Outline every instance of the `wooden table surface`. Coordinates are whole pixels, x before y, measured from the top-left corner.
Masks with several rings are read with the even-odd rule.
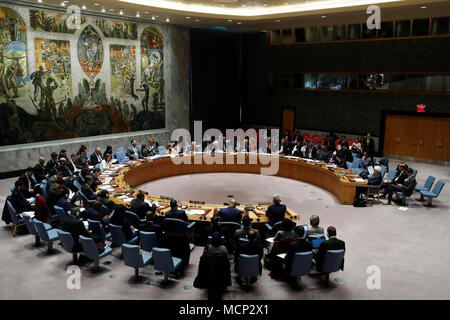
[[[249,154],[228,154],[228,161],[223,157],[223,163],[207,164],[200,153],[173,158],[166,156],[156,159],[143,159],[123,164],[107,171],[114,171],[113,178],[109,185],[115,190],[110,192],[110,198],[117,204],[122,204],[129,207],[130,202],[117,198],[126,195],[133,199],[139,191],[136,187],[148,182],[163,178],[187,174],[227,172],[260,174],[262,168],[267,168],[271,165],[261,165],[269,160],[274,161],[278,160],[279,168],[275,176],[290,178],[309,183],[327,190],[335,195],[341,204],[353,205],[357,185],[358,186],[367,187],[367,183],[357,183],[352,180],[359,176],[346,169],[334,168],[330,170],[325,162],[308,162],[301,158],[281,157],[259,154],[260,160],[254,164],[250,164]],[[226,207],[222,204],[195,204],[187,202],[180,202],[179,206],[185,210],[203,210],[197,214],[187,214],[190,221],[210,221],[214,214],[221,208]],[[242,204],[237,207],[252,218],[253,223],[266,223],[269,219],[264,215],[269,203],[262,204]],[[170,209],[169,204],[170,200],[160,196],[145,194],[147,200],[158,203],[157,214],[162,216]],[[299,213],[287,208],[286,218],[293,220],[299,220]],[[185,162],[182,164],[175,164],[173,160]],[[99,178],[104,181],[106,175]],[[106,183],[99,188],[107,187]],[[241,157],[238,164],[237,156]]]

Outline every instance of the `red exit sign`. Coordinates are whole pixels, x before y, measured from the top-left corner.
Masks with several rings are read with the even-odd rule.
[[[417,112],[425,112],[426,110],[426,105],[419,105],[415,106],[417,107]]]

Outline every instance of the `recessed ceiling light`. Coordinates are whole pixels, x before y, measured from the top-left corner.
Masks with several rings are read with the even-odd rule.
[[[242,22],[238,22],[237,24],[242,24]]]
[[[166,20],[166,22],[170,22],[169,18],[166,18],[165,22]]]
[[[101,12],[105,13],[103,12],[106,12],[106,10],[107,9],[103,8],[102,7]]]
[[[263,4],[264,8],[265,7],[269,6],[267,4]]]
[[[325,19],[327,17],[325,16],[321,16],[321,18]]]
[[[84,10],[86,10],[86,5],[83,5],[82,8]],[[41,2],[43,1],[41,0],[37,0]]]
[[[94,3],[94,6],[99,6],[99,3]]]
[[[155,20],[156,19],[155,16],[152,16],[152,20]]]
[[[137,16],[139,19],[140,15],[138,11],[136,14],[136,18]]]
[[[421,9],[426,9],[428,7],[426,6],[421,6]]]
[[[160,17],[158,16],[160,15],[155,15],[156,18]]]
[[[67,3],[63,2],[62,1],[61,6],[65,6],[66,4]]]
[[[149,14],[149,12],[147,11],[143,12],[146,14]]]
[[[201,21],[197,19],[194,21],[198,22]]]
[[[108,10],[112,12],[115,10],[112,8],[110,9]]]
[[[190,19],[192,17],[188,16],[187,15],[186,19]]]
[[[290,3],[285,2],[284,5],[288,5]]]
[[[245,7],[247,6],[244,4],[240,6]]]
[[[119,14],[122,15],[124,14],[123,9],[120,9]]]
[[[229,19],[228,22],[232,22],[234,20]]]
[[[278,23],[281,21],[279,20],[274,21]]]
[[[44,1],[42,0],[37,0],[38,3],[42,3]]]

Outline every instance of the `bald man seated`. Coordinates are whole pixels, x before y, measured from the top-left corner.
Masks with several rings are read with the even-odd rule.
[[[237,202],[234,198],[229,201],[229,207],[220,209],[218,213],[217,214],[221,219],[222,222],[236,222],[240,224],[242,217],[242,211],[236,208],[237,204]]]

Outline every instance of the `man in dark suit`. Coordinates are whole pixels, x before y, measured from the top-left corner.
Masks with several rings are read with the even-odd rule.
[[[94,180],[91,175],[87,175],[85,179],[85,183],[82,186],[81,192],[85,195],[88,200],[96,200],[97,196],[97,194],[93,191],[91,187],[94,182]]]
[[[136,140],[132,140],[131,143],[131,147],[130,145],[127,149],[126,156],[128,156],[130,160],[135,160],[139,159],[138,149],[136,148],[137,144]]]
[[[382,181],[381,171],[381,167],[379,166],[375,166],[374,169],[374,174],[367,179],[365,180],[368,186],[379,186]],[[361,194],[367,191],[367,188],[361,187],[356,187],[356,189],[355,198],[359,198]]]
[[[54,185],[57,183],[62,184],[64,185],[63,174],[63,172],[61,171],[57,171],[56,174],[49,177],[47,184],[47,193],[48,193],[52,190]]]
[[[259,272],[261,275],[262,269],[261,258],[262,260],[264,250],[262,244],[257,242],[257,236],[255,231],[250,230],[247,236],[248,242],[243,241],[239,241],[237,245],[236,244],[236,249],[234,254],[235,268],[235,272],[239,271],[238,270],[238,260],[240,254],[251,255],[258,255],[259,259]],[[250,283],[255,283],[258,279],[255,277],[250,278]],[[242,280],[239,276],[236,281],[240,284],[242,284]]]
[[[31,167],[29,167],[25,173],[21,175],[19,179],[23,181],[24,185],[23,194],[27,197],[31,197],[35,196],[36,192],[35,189],[36,181],[33,175],[33,170],[35,170]]]
[[[287,253],[284,259],[284,262],[286,266],[286,271],[285,275],[289,277],[291,270],[292,264],[294,257],[297,252],[307,252],[312,251],[312,246],[311,242],[307,241],[305,238],[305,230],[303,226],[295,226],[295,232],[297,236],[297,240],[295,240],[289,243]]]
[[[46,179],[47,172],[44,165],[45,163],[45,159],[44,157],[40,157],[38,163],[35,165],[34,170],[34,175],[36,179],[37,183],[43,182],[41,181],[45,179]]]
[[[111,213],[115,208],[116,205],[115,204],[112,200],[109,199],[109,192],[106,190],[100,190],[97,197],[97,200],[103,204],[101,205],[103,205],[108,208]]]
[[[221,219],[222,222],[233,222],[240,223],[242,218],[242,211],[236,209],[237,202],[234,198],[229,201],[229,207],[227,208],[223,208],[219,210],[218,215]]]
[[[405,194],[408,198],[412,193],[417,183],[413,175],[413,170],[409,167],[406,171],[408,177],[407,178],[404,182],[404,184],[393,184],[389,185],[388,190],[388,202],[384,203],[386,205],[391,205],[392,198],[394,192],[401,192]]]
[[[272,225],[279,221],[282,221],[285,217],[286,210],[286,206],[282,204],[281,203],[280,195],[276,194],[273,197],[273,203],[268,209],[266,212],[266,215],[269,219],[269,223]]]
[[[47,163],[45,166],[45,168],[47,172],[51,172],[53,169],[53,168],[57,167],[58,158],[58,154],[54,152],[51,153],[51,158]]]
[[[336,237],[337,231],[336,233],[336,228],[332,226],[331,226],[327,228],[327,232],[328,240],[323,241],[320,246],[315,256],[316,264],[316,268],[318,271],[322,271],[325,256],[328,250],[337,250],[344,249],[345,251],[345,242],[341,240]],[[343,271],[344,262],[343,260],[341,268]]]
[[[317,150],[317,153],[316,153],[314,158],[319,161],[322,161],[327,162],[328,159],[327,154],[326,155],[321,147],[320,146]]]
[[[186,222],[188,221],[188,218],[184,210],[179,210],[177,201],[174,199],[173,198],[170,202],[170,205],[171,209],[165,213],[165,218],[171,218],[180,219]]]
[[[90,157],[89,161],[90,165],[94,166],[98,164],[103,160],[102,155],[101,149],[97,147],[96,149],[95,147],[95,152],[90,155]]]
[[[97,191],[98,186],[102,185],[102,183],[99,178],[99,177],[101,173],[101,169],[99,168],[93,168],[92,173],[91,172],[90,177],[91,175],[94,181],[92,185],[91,184],[91,188],[94,192]]]
[[[407,173],[408,166],[406,164],[402,163],[398,166],[396,175],[393,180],[385,180],[381,187],[384,191],[382,194],[382,198],[384,198],[388,191],[388,187],[393,184],[393,185],[397,185],[399,184],[403,185],[406,179],[408,178]]]
[[[367,133],[367,134],[366,138],[362,140],[362,150],[367,152],[372,158],[374,154],[374,139],[372,138],[370,133]]]
[[[74,174],[80,170],[76,167],[77,156],[75,154],[71,154],[71,159],[67,161],[66,166],[67,164],[68,169]]]
[[[150,206],[149,204],[145,202],[145,198],[143,193],[139,192],[136,196],[136,199],[131,200],[131,211],[132,211],[138,215],[140,219],[144,219],[154,211]]]
[[[236,230],[233,236],[233,240],[236,246],[238,243],[240,238],[247,238],[248,234],[250,231],[254,231],[256,234],[256,240],[259,244],[260,240],[260,235],[258,230],[257,229],[253,229],[251,223],[251,218],[247,215],[242,218],[242,229],[240,229]]]
[[[63,157],[64,158],[60,158],[59,161],[60,164],[59,171],[62,171],[64,177],[72,177],[73,173],[69,168],[67,165],[67,159]]]
[[[307,148],[306,149],[304,156],[306,158],[312,159],[315,158],[317,151],[316,147],[313,145],[312,141],[310,141]]]
[[[27,211],[34,211],[34,207],[26,200],[26,198],[23,193],[25,188],[25,186],[22,180],[18,180],[15,182],[15,186],[14,190],[11,195],[11,203],[15,210],[18,215],[22,212]]]
[[[82,221],[79,220],[79,219],[72,215],[65,215],[61,220],[61,224],[62,230],[71,234],[74,241],[74,245],[73,250],[75,252],[80,252],[84,251],[79,241],[79,237],[80,235],[91,238],[91,234],[87,231]]]
[[[87,150],[86,146],[82,146],[80,149],[79,153],[77,156],[76,162],[75,163],[76,167],[80,169],[81,170],[84,165],[84,163],[88,161],[87,156]]]

